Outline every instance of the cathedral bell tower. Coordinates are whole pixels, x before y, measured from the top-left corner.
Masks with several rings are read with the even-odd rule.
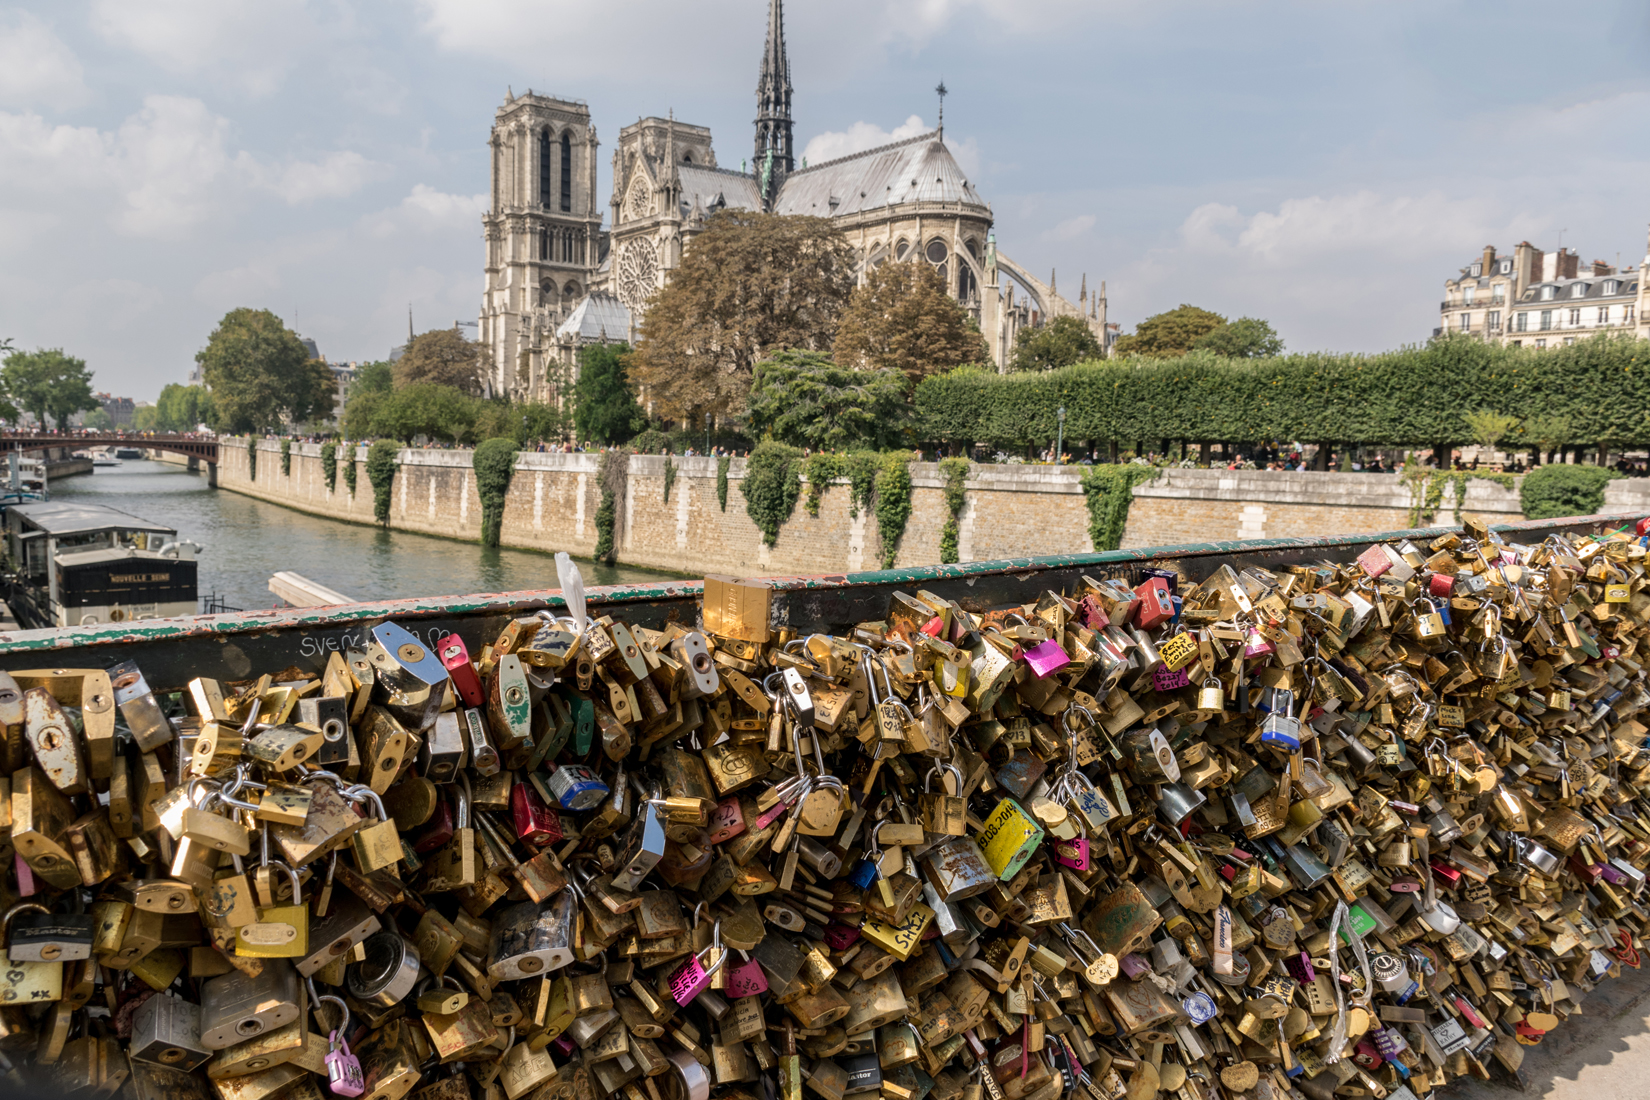
[[[753,166],[764,209],[771,211],[785,176],[794,169],[791,105],[792,89],[783,32],[782,0],[770,0],[769,25],[761,64],[758,88],[758,116],[755,123],[755,159]]]

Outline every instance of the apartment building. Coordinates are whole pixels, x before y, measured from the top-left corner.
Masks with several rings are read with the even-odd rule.
[[[1640,266],[1617,268],[1598,259],[1583,267],[1574,248],[1545,252],[1524,241],[1509,254],[1499,254],[1492,245],[1445,284],[1445,298],[1440,304],[1441,324],[1433,333],[1458,332],[1512,346],[1546,347],[1563,345],[1604,331],[1650,337],[1650,245]]]

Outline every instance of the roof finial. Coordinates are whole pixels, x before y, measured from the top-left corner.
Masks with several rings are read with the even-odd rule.
[[[944,99],[948,92],[942,77],[939,84],[936,86],[935,91],[939,98],[938,136],[943,141],[943,134],[944,124],[943,119]]]

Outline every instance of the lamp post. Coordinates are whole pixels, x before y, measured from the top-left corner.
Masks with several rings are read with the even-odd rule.
[[[1057,442],[1055,458],[1055,464],[1062,464],[1063,440],[1063,429],[1066,416],[1066,410],[1064,406],[1060,406],[1057,411]]]
[[[712,413],[708,412],[705,415],[705,422],[706,442],[704,452],[707,456],[710,452],[709,438],[712,422]]]

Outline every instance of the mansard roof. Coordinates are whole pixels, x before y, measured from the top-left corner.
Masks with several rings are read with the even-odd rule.
[[[690,164],[677,165],[681,189],[680,201],[684,214],[697,209],[707,215],[719,206],[750,210],[761,210],[761,204],[755,179],[748,174],[730,170]]]
[[[912,202],[940,202],[976,206],[984,213],[987,206],[954,159],[937,131],[793,171],[785,178],[774,211],[779,214],[841,217]]]

